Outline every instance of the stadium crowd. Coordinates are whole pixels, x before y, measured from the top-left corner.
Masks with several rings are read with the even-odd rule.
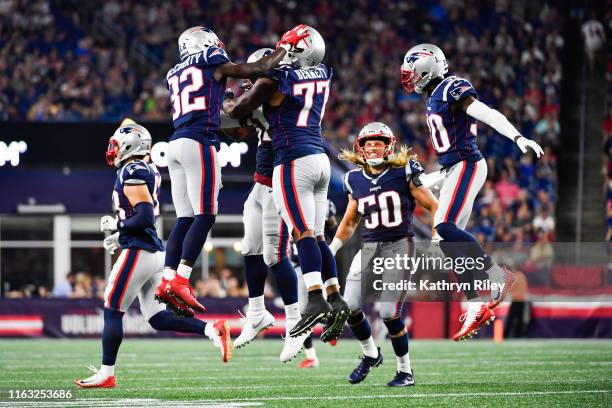
[[[106,282],[103,276],[97,276],[85,271],[68,272],[64,280],[55,283],[52,288],[44,284],[30,283],[9,287],[5,294],[6,298],[12,299],[23,298],[57,298],[86,299],[90,298],[103,299]],[[206,281],[200,278],[196,280],[194,287],[199,297],[219,298],[232,297],[248,297],[248,292],[244,280],[238,277],[242,274],[230,268],[224,267],[218,272],[213,270]],[[275,297],[273,288],[268,284],[265,289],[264,295],[269,298]]]
[[[426,166],[431,168],[434,162],[421,96],[405,94],[399,85],[399,67],[403,54],[411,45],[423,41],[436,43],[446,52],[451,72],[471,80],[483,101],[500,109],[524,134],[546,146],[546,156],[537,162],[529,155],[519,159],[519,150],[488,128],[480,128],[479,144],[489,160],[489,180],[473,216],[472,228],[488,240],[536,240],[540,229],[553,237],[556,162],[553,150],[559,138],[560,56],[563,40],[560,34],[561,17],[554,1],[520,4],[505,0],[490,2],[448,0],[409,5],[390,1],[376,2],[353,0],[358,7],[349,7],[345,2],[333,4],[311,2],[233,2],[211,1],[204,8],[198,1],[184,0],[176,4],[159,1],[147,1],[136,4],[126,0],[78,2],[74,1],[29,1],[7,0],[0,3],[1,28],[0,75],[0,110],[5,120],[118,120],[128,115],[140,120],[168,120],[169,104],[163,79],[166,70],[176,62],[176,37],[186,27],[202,23],[212,27],[225,43],[230,56],[239,61],[259,47],[271,46],[283,31],[301,21],[316,26],[325,36],[327,43],[327,60],[334,69],[335,81],[324,124],[326,138],[338,148],[349,146],[360,126],[377,119],[389,124],[404,142],[414,148]],[[125,35],[120,39],[114,39],[85,25],[93,21]],[[487,225],[493,219],[494,230]]]
[[[325,138],[337,148],[350,147],[361,126],[373,120],[386,122],[404,143],[412,147],[427,170],[434,170],[436,158],[431,147],[422,96],[405,94],[399,83],[399,68],[405,51],[418,42],[432,42],[442,47],[449,62],[449,72],[470,79],[482,100],[505,114],[524,135],[543,145],[546,153],[539,161],[531,154],[523,156],[512,143],[485,126],[479,127],[479,144],[489,163],[488,179],[475,206],[469,228],[484,242],[550,242],[555,237],[556,161],[554,150],[558,144],[561,71],[560,55],[564,44],[560,32],[563,23],[558,3],[544,0],[531,2],[456,0],[410,4],[406,2],[354,0],[348,2],[282,1],[266,0],[254,2],[182,0],[178,3],[150,0],[134,3],[127,0],[95,0],[84,2],[73,0],[1,0],[0,5],[0,120],[61,121],[103,120],[118,121],[128,115],[139,121],[169,121],[170,109],[164,81],[165,71],[177,62],[176,39],[187,26],[206,25],[215,30],[233,60],[242,61],[258,47],[273,46],[281,33],[299,23],[314,25],[323,35],[327,43],[326,61],[334,70],[333,88],[323,124]],[[612,203],[608,209],[612,221]]]

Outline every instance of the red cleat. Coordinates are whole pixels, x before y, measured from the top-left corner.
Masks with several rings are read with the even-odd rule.
[[[179,316],[192,317],[194,316],[194,311],[188,306],[173,296],[170,292],[170,283],[172,282],[163,278],[160,284],[155,291],[154,298],[158,301],[167,305],[168,308],[174,313]]]
[[[334,346],[334,348],[337,344],[337,339],[332,339],[334,340],[331,340],[327,343],[331,346]]]
[[[319,365],[319,360],[315,358],[315,359],[306,358],[306,359],[301,362],[299,366],[299,368],[311,368],[318,367]]]
[[[95,374],[85,379],[78,379],[74,380],[74,384],[81,388],[116,388],[116,382],[114,376],[103,376],[95,367],[91,366],[89,367]]]
[[[204,306],[199,303],[195,296],[195,292],[189,283],[189,280],[181,276],[177,275],[169,284],[169,290],[168,288],[169,295],[173,296],[187,306],[199,312],[203,312],[206,310]]]
[[[495,314],[483,303],[469,303],[467,312],[462,315],[459,319],[463,324],[462,329],[453,336],[453,340],[458,341],[473,337],[483,325],[488,324],[495,319]]]
[[[219,348],[221,352],[222,356],[222,360],[227,363],[231,359],[233,348],[233,344],[230,335],[230,327],[229,323],[225,320],[219,320],[214,322],[213,327],[215,330],[216,336],[212,339],[215,346]]]
[[[504,285],[503,290],[497,293],[497,296],[492,296],[492,299],[488,303],[488,308],[492,310],[500,304],[506,297],[510,291],[510,290],[517,280],[515,274],[509,270],[504,267],[503,274],[503,281]]]

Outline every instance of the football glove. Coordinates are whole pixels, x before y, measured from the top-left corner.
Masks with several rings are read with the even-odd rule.
[[[277,48],[281,47],[286,49],[288,52],[295,47],[302,39],[307,38],[310,34],[308,31],[308,26],[302,24],[297,26],[290,30],[285,33],[277,44]]]
[[[117,230],[117,222],[116,218],[108,215],[104,215],[106,216],[101,217],[100,224],[100,228],[102,232],[110,231],[114,231]]]
[[[119,242],[119,232],[117,232],[113,234],[106,237],[103,242],[103,246],[106,251],[110,254],[112,255],[119,249],[121,249],[121,246]]]
[[[539,158],[544,154],[544,152],[541,146],[536,142],[532,140],[528,139],[523,136],[520,136],[516,141],[516,143],[523,154],[527,153],[527,149],[528,147],[534,151],[538,159]]]

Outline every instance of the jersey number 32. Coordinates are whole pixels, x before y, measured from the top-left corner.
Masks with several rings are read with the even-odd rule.
[[[173,108],[173,121],[181,116],[193,111],[206,110],[206,96],[193,97],[191,101],[191,93],[201,90],[204,83],[201,69],[192,66],[184,70],[178,75],[174,75],[168,79],[168,86],[171,93],[170,97]],[[181,91],[180,85],[189,81],[189,83]]]

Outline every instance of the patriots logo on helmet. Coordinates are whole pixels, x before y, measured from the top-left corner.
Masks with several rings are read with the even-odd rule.
[[[426,52],[418,52],[408,55],[406,58],[406,63],[408,64],[412,64],[422,57],[430,56],[434,56],[435,58],[434,54]]]
[[[140,135],[142,135],[142,133],[138,128],[134,127],[124,127],[119,130],[119,133],[123,134],[127,134],[126,135],[132,132],[134,132]]]

